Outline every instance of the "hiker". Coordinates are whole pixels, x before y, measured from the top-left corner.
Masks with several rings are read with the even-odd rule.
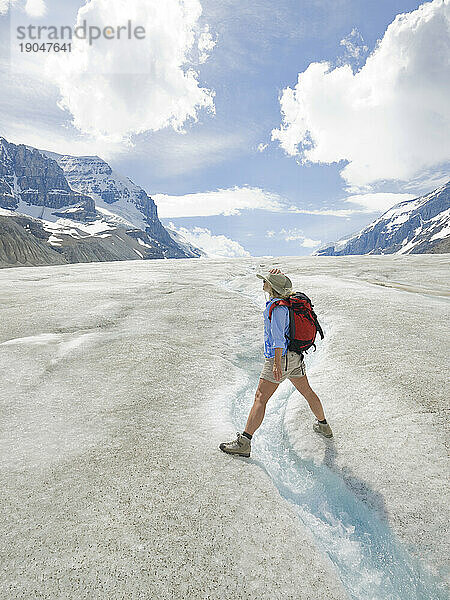
[[[303,355],[288,349],[289,339],[289,306],[275,305],[270,312],[270,306],[280,300],[286,299],[294,295],[291,280],[278,269],[273,268],[267,274],[256,274],[259,278],[263,279],[263,290],[268,293],[270,298],[263,313],[264,319],[264,353],[265,359],[253,405],[250,411],[243,433],[237,432],[237,439],[230,442],[220,443],[219,448],[224,452],[240,456],[249,457],[251,450],[251,440],[254,433],[262,423],[265,412],[266,404],[281,382],[288,378],[308,402],[310,407],[316,418],[313,428],[315,432],[329,439],[333,435],[330,426],[327,422],[320,399],[311,388],[307,379]]]

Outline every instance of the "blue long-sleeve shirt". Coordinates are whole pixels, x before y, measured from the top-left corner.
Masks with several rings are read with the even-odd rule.
[[[269,313],[270,305],[280,298],[273,298],[266,302],[266,307],[263,313],[264,319],[264,356],[267,358],[273,358],[275,355],[275,348],[282,348],[282,356],[286,353],[288,344],[289,324],[289,312],[287,306],[275,306],[272,312],[271,319],[269,321]]]

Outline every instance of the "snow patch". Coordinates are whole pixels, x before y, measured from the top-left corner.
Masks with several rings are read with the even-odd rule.
[[[140,245],[151,249],[152,247],[152,246],[144,242],[141,238],[137,238],[137,240]]]
[[[450,235],[450,224],[441,229],[440,231],[433,235],[430,239],[430,241],[433,241],[437,239],[442,239]]]
[[[49,237],[48,241],[51,245],[60,246],[63,241],[62,239],[58,238],[54,235],[53,234]]]

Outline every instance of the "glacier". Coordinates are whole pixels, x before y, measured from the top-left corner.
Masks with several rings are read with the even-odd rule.
[[[0,271],[1,328],[0,333],[1,394],[2,533],[1,598],[215,598],[398,600],[443,600],[448,597],[448,458],[446,452],[449,337],[448,259],[445,255],[335,256],[131,261],[11,268]],[[317,437],[312,430],[313,417],[306,403],[289,382],[282,383],[267,405],[265,420],[253,437],[251,459],[231,457],[220,452],[217,445],[244,427],[263,361],[262,310],[265,300],[254,273],[272,265],[290,275],[295,288],[310,295],[327,337],[306,358],[308,378],[321,399],[334,432],[332,441]]]

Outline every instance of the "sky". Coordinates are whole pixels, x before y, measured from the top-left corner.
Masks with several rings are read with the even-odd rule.
[[[431,191],[449,179],[450,87],[450,0],[436,0],[424,3],[402,0],[277,0],[164,0],[91,0],[87,3],[73,0],[0,0],[1,63],[0,134],[10,141],[65,154],[99,156],[143,188],[155,199],[161,220],[194,243],[219,256],[309,255],[322,245],[360,230],[394,204]],[[84,19],[90,25],[117,27],[129,21],[145,28],[145,39],[74,41],[72,53],[20,53],[17,32],[18,25],[81,25]]]

